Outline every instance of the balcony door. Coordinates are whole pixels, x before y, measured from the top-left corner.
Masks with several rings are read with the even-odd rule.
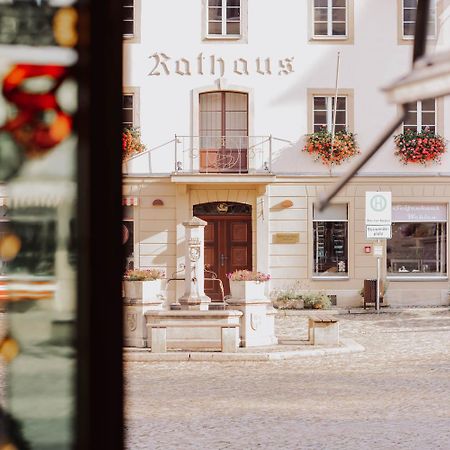
[[[200,115],[199,119],[200,171],[214,173],[248,173],[248,94],[244,93],[228,91],[218,91],[200,94]]]

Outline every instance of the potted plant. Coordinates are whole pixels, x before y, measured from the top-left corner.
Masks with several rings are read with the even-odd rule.
[[[161,290],[161,281],[165,274],[158,269],[149,269],[145,270],[141,269],[132,269],[125,272],[123,280],[123,285],[124,297],[130,299],[136,299],[144,302],[147,301],[153,300],[159,297]]]
[[[433,162],[439,163],[446,150],[446,144],[444,138],[426,128],[419,132],[415,130],[406,129],[403,133],[394,136],[394,140],[396,145],[396,149],[395,154],[404,164],[415,163],[426,165]]]
[[[124,128],[122,134],[122,160],[124,161],[136,155],[145,151],[146,147],[141,141],[141,136],[139,128],[130,127],[132,128]]]
[[[270,280],[270,275],[261,272],[245,270],[237,270],[232,273],[227,274],[230,284],[231,297],[237,299],[256,300],[265,298],[265,283]]]
[[[346,160],[360,153],[354,134],[347,131],[340,131],[334,134],[334,139],[330,132],[325,129],[306,135],[306,143],[302,150],[312,155],[313,155],[315,159],[320,161],[325,165],[329,166],[342,164]]]
[[[302,296],[304,303],[304,309],[331,309],[331,301],[328,295],[323,292],[310,292],[302,294]]]

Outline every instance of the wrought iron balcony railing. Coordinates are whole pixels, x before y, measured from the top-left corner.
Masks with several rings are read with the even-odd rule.
[[[272,162],[272,136],[175,136],[175,173],[231,173],[236,174],[259,173],[270,173]]]

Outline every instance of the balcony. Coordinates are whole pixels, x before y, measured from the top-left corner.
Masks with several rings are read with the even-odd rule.
[[[174,174],[233,174],[270,175],[272,167],[272,136],[175,136],[175,161]]]

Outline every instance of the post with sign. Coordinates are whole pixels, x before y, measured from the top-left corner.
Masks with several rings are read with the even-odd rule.
[[[378,244],[374,246],[374,254],[377,258],[377,274],[376,297],[376,310],[380,311],[380,287],[381,265],[381,259],[383,255],[383,245],[381,245],[381,239],[389,239],[393,236],[391,227],[392,221],[392,199],[391,192],[366,192],[365,218],[366,228],[366,239],[376,239]]]

